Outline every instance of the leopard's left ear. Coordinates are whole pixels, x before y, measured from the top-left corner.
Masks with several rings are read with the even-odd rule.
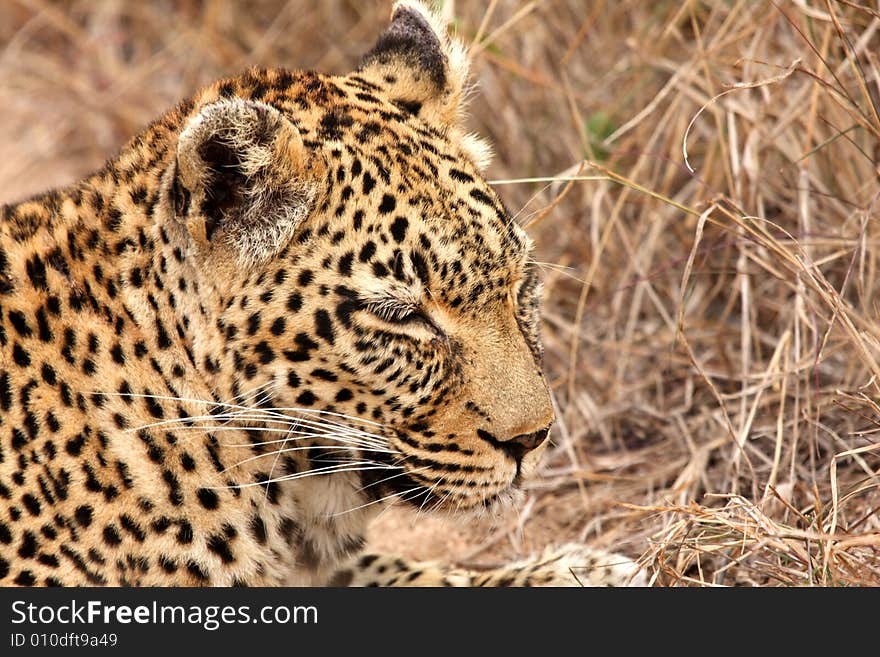
[[[464,46],[449,36],[443,19],[436,13],[431,12],[419,1],[403,0],[396,3],[392,11],[391,24],[380,36],[375,46],[363,58],[357,74],[387,90],[393,101],[406,111],[416,114],[425,121],[439,126],[458,127],[462,120],[465,91],[468,75],[468,58]]]

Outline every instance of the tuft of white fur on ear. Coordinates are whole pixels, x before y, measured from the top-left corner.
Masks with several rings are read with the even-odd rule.
[[[277,255],[309,213],[318,194],[321,166],[306,150],[298,130],[275,108],[262,102],[234,98],[218,100],[208,104],[189,120],[178,139],[177,180],[189,196],[186,223],[197,244],[207,253],[220,247],[237,254],[239,265],[249,267]]]
[[[493,149],[490,143],[483,137],[475,133],[465,133],[459,137],[458,142],[461,148],[480,172],[485,171],[490,164],[493,157]]]

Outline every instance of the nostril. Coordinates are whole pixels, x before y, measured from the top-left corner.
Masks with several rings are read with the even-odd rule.
[[[549,430],[545,428],[528,434],[523,434],[515,437],[506,443],[514,458],[519,461],[529,452],[538,447],[546,438]]]
[[[518,462],[528,453],[538,447],[546,438],[549,431],[549,426],[531,433],[519,435],[507,440],[500,440],[490,433],[481,429],[477,431],[478,436],[489,442],[497,448],[502,450],[511,456]]]
[[[524,434],[514,437],[511,442],[518,444],[526,451],[531,451],[539,446],[545,439],[548,433],[548,429],[546,428],[528,434]]]

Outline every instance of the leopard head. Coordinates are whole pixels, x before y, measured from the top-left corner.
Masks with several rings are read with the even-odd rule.
[[[198,361],[216,389],[269,391],[272,408],[360,437],[338,448],[342,462],[377,465],[358,472],[360,487],[375,498],[396,494],[421,508],[484,509],[517,497],[521,478],[534,470],[554,415],[542,367],[538,327],[540,286],[530,255],[531,243],[481,175],[488,148],[461,127],[469,61],[463,47],[449,37],[439,18],[412,1],[396,4],[390,25],[353,73],[343,76],[261,69],[216,84],[198,95],[179,134],[174,160],[163,180],[165,207],[184,231],[205,307],[214,318],[212,333],[197,338]],[[335,462],[332,435],[310,437],[325,448],[306,465],[314,470]]]

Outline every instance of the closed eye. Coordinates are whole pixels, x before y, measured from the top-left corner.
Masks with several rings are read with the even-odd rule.
[[[407,325],[420,324],[435,333],[442,334],[441,330],[433,320],[420,306],[403,302],[397,299],[388,298],[380,300],[372,300],[364,302],[363,309],[385,322],[398,325]]]
[[[418,307],[414,305],[407,304],[396,299],[389,298],[385,299],[364,301],[364,309],[371,313],[380,319],[393,323],[403,323],[414,320],[420,311]]]

